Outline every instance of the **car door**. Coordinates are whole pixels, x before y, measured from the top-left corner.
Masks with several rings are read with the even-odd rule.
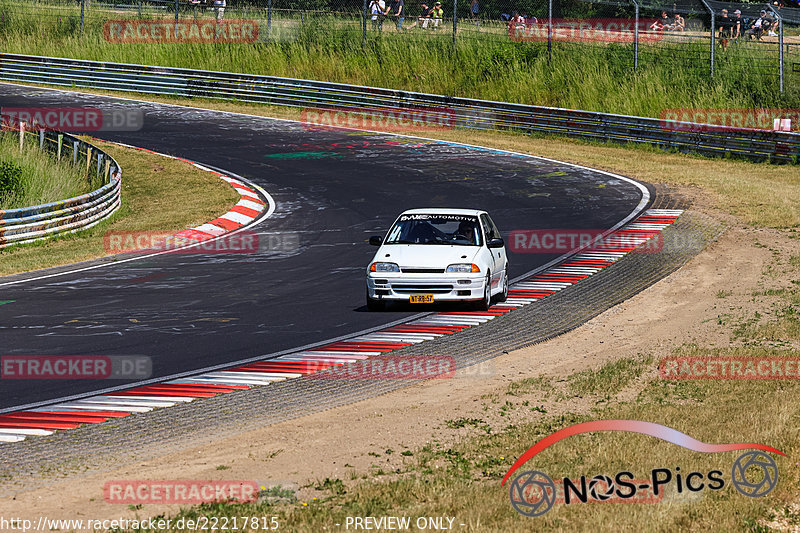
[[[488,248],[488,243],[493,239],[498,239],[502,238],[499,231],[494,223],[491,219],[488,214],[485,213],[480,215],[481,223],[484,229],[484,244],[491,256],[492,272],[492,289],[495,290],[502,285],[502,277],[505,273],[507,261],[505,247],[499,248]]]

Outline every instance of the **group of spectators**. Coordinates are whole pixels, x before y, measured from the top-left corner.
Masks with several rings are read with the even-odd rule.
[[[746,36],[750,39],[761,40],[763,35],[776,36],[779,23],[774,14],[765,9],[761,9],[759,17],[752,19],[742,19],[742,12],[738,9],[733,12],[733,16],[729,16],[728,9],[722,9],[721,15],[717,20],[718,31],[720,43],[724,50],[732,39],[735,43]],[[685,19],[676,12],[673,17],[669,17],[666,11],[662,11],[661,17],[652,23],[649,28],[654,31],[685,31],[686,27]],[[780,4],[775,2],[776,9],[780,9]]]
[[[742,18],[742,14],[740,10],[735,10],[732,17],[730,17],[727,9],[723,9],[718,24],[719,36],[721,47],[726,48],[730,40],[738,42],[739,38],[746,36],[750,39],[760,40],[765,33],[769,36],[777,36],[776,30],[778,29],[779,22],[774,14],[764,9],[760,10],[760,16],[752,20]]]
[[[403,25],[406,15],[404,0],[370,0],[369,7],[373,30],[380,31],[382,30],[384,20],[389,19],[393,20],[398,31],[420,27],[424,29],[439,29],[444,17],[444,10],[440,1],[436,1],[430,6],[426,1],[420,4],[421,9],[419,14],[411,25],[404,29]],[[479,21],[478,17],[480,9],[479,0],[471,0],[469,11],[469,16],[477,25]]]
[[[666,11],[662,11],[661,17],[651,24],[649,28],[654,31],[685,31],[686,27],[686,23],[684,18],[679,13],[675,13],[671,19],[668,15]]]
[[[195,8],[200,7],[207,5],[213,6],[215,17],[218,22],[221,22],[223,19],[226,6],[226,0],[206,0],[204,5],[204,0],[188,0],[188,5]]]
[[[431,8],[427,2],[420,3],[421,11],[412,24],[406,28],[402,27],[406,17],[404,0],[370,0],[369,7],[373,30],[382,31],[384,19],[392,19],[398,31],[417,27],[439,29],[445,15],[440,1],[436,1]],[[765,33],[769,36],[776,36],[779,22],[773,13],[762,8],[760,16],[754,19],[742,19],[742,12],[737,8],[730,17],[727,9],[722,9],[718,24],[719,39],[722,47],[726,48],[730,40],[738,42],[739,38],[746,36],[750,39],[760,40]],[[668,31],[681,32],[686,30],[686,21],[679,13],[669,16],[666,11],[662,11],[660,18],[650,24],[649,29],[653,31]],[[508,23],[510,30],[522,31],[538,23],[537,17],[523,12],[513,11],[511,15],[503,13],[500,18]],[[189,0],[190,5],[200,5],[202,1],[213,5],[216,19],[222,21],[227,0]],[[477,24],[479,11],[479,0],[471,0],[469,15]],[[775,8],[779,10],[783,3],[774,1]],[[800,8],[800,0],[788,0],[797,3]]]
[[[404,29],[403,24],[406,16],[404,0],[370,0],[369,9],[371,16],[372,26],[373,30],[382,31],[384,20],[389,19],[393,20],[397,30],[401,31],[419,26],[424,29],[439,29],[444,16],[444,11],[440,1],[436,1],[431,8],[426,2],[421,2],[421,11],[412,24]],[[471,12],[477,17],[478,9],[478,0],[472,0]]]

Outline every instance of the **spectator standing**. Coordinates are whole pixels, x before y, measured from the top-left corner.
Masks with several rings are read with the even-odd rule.
[[[386,10],[384,14],[395,18],[396,29],[401,32],[403,29],[402,25],[405,17],[404,6],[404,0],[392,0],[387,6]]]
[[[479,12],[479,1],[477,0],[472,0],[470,6],[470,14],[471,18],[475,20],[477,25],[478,16]]]
[[[732,37],[736,43],[738,39],[742,36],[743,22],[741,18],[741,11],[738,9],[734,11],[732,34]]]
[[[728,10],[723,8],[719,22],[719,36],[720,44],[724,51],[727,47],[729,39],[731,39],[732,35],[733,23],[732,19],[728,15]]]
[[[370,13],[371,13],[372,29],[376,31],[382,31],[382,28],[384,13],[386,9],[385,0],[371,0],[369,7]]]
[[[218,23],[223,20],[226,4],[226,0],[213,0],[213,7],[215,14],[216,19]]]

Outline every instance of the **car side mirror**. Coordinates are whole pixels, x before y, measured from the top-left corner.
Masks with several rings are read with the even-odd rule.
[[[495,239],[491,239],[488,243],[488,247],[491,248],[502,248],[504,245],[504,240],[501,238],[493,238]]]
[[[382,243],[382,237],[380,236],[371,236],[369,239],[369,244],[375,246],[380,246]]]

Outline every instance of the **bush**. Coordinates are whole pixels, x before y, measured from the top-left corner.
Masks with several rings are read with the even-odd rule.
[[[0,161],[0,197],[11,196],[22,192],[22,180],[23,168],[10,160]]]

